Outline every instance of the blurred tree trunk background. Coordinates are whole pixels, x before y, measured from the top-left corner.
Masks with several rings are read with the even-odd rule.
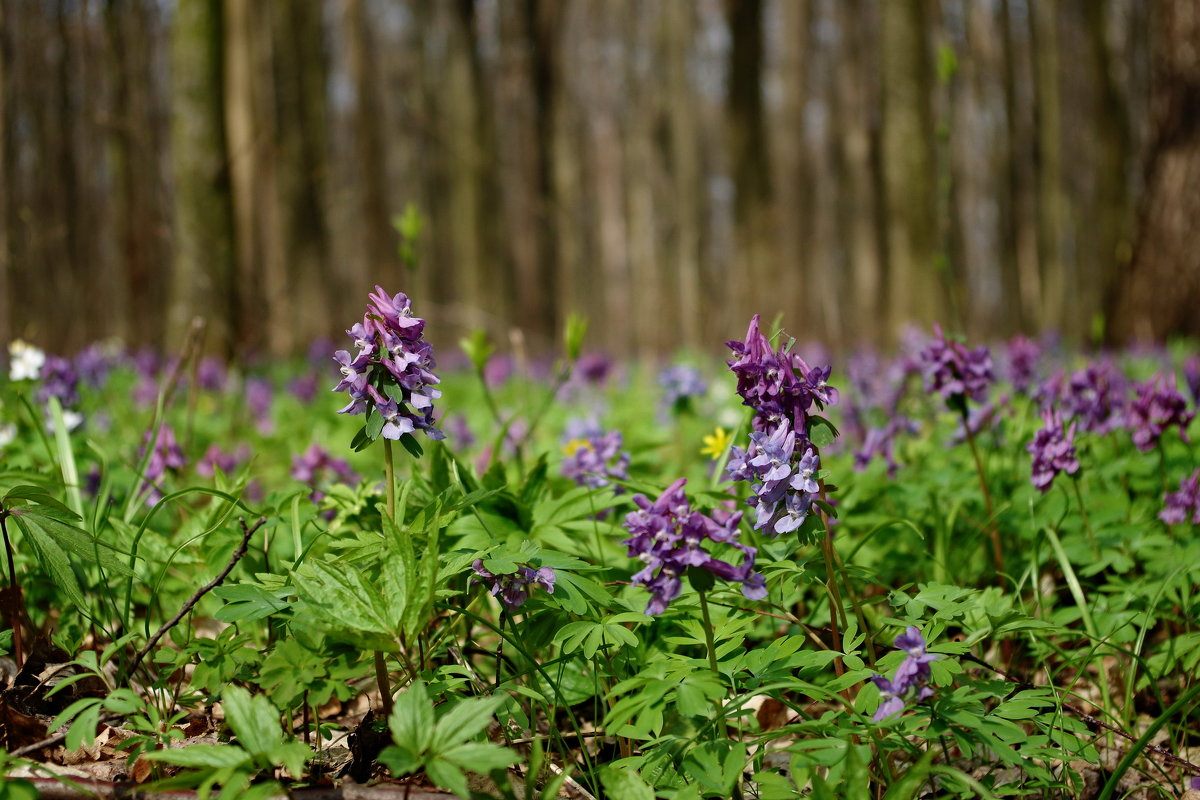
[[[895,342],[908,324],[942,323],[978,339],[1054,330],[1079,343],[1200,333],[1200,65],[1200,0],[446,0],[338,0],[258,3],[241,0],[0,0],[0,338],[21,336],[63,353],[105,336],[161,347],[181,336],[191,315],[207,316],[212,350],[242,356],[296,353],[354,321],[374,283],[412,295],[436,342],[452,342],[472,326],[540,353],[552,349],[564,316],[576,310],[592,318],[592,346],[618,354],[659,353],[687,345],[716,350],[755,313],[784,315],[791,335],[840,347]],[[414,271],[400,254],[397,222],[410,206],[423,216]]]

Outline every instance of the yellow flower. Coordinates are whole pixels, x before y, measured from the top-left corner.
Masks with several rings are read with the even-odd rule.
[[[720,459],[728,448],[732,440],[732,433],[728,432],[722,427],[717,427],[712,433],[703,437],[704,447],[700,450],[700,454],[709,456],[714,461]]]
[[[590,440],[580,438],[576,438],[568,441],[562,448],[563,453],[568,456],[574,456],[581,450],[589,450],[593,449]]]

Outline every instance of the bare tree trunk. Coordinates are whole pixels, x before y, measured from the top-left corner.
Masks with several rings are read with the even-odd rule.
[[[207,316],[209,341],[219,352],[232,353],[239,345],[240,292],[237,283],[233,212],[223,107],[222,30],[220,0],[178,0],[171,32],[171,145],[174,186],[174,270],[168,318],[168,340],[177,341],[186,333],[189,317],[198,313]]]
[[[1154,68],[1151,100],[1153,131],[1145,167],[1145,190],[1138,209],[1139,225],[1132,264],[1110,299],[1112,323],[1108,332],[1112,341],[1159,340],[1171,335],[1200,336],[1200,227],[1196,223],[1200,218],[1200,112],[1200,50],[1200,0],[1164,0],[1154,7]]]
[[[9,76],[11,68],[12,44],[10,40],[11,18],[7,0],[0,0],[0,187],[5,187],[0,193],[0,340],[9,342],[14,336],[10,305],[13,301],[9,277],[11,261],[10,236],[10,199],[12,151],[9,133],[12,117]]]
[[[377,112],[376,81],[378,73],[375,59],[373,39],[363,0],[347,0],[344,6],[348,31],[346,46],[350,81],[354,89],[353,136],[355,151],[355,181],[361,205],[361,222],[365,247],[366,274],[369,280],[385,281],[385,277],[398,270],[394,235],[391,228],[385,179],[387,163]]]
[[[701,290],[702,188],[700,153],[697,131],[696,97],[690,82],[687,67],[696,26],[694,5],[688,0],[666,0],[662,27],[664,46],[667,116],[670,146],[668,151],[674,224],[670,233],[671,248],[668,272],[678,287],[677,303],[666,303],[678,307],[681,320],[682,343],[691,347],[701,346],[704,315]]]
[[[1063,251],[1066,205],[1062,183],[1062,138],[1061,119],[1062,111],[1059,87],[1060,65],[1056,17],[1057,5],[1037,2],[1030,9],[1035,74],[1038,182],[1038,246],[1041,271],[1042,301],[1038,322],[1040,327],[1059,324],[1067,295]]]
[[[935,135],[931,105],[932,68],[926,42],[927,2],[883,3],[882,7],[883,147],[886,191],[888,282],[892,329],[907,321],[929,324],[940,320],[945,311],[945,291],[937,269],[938,243]]]
[[[763,59],[763,5],[761,0],[726,0],[725,8],[732,41],[729,56],[727,107],[727,146],[735,190],[734,217],[736,244],[730,279],[742,308],[757,307],[763,302],[770,302],[769,315],[785,309],[770,288],[775,272],[772,254],[774,225],[762,83]]]

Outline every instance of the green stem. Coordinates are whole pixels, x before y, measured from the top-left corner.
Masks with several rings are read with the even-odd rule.
[[[386,664],[385,655],[382,651],[375,651],[374,656],[375,673],[380,692],[382,708],[385,719],[389,719],[393,708],[391,687]],[[384,444],[387,514],[395,523],[395,495],[394,460],[391,440],[384,438]]]
[[[0,510],[0,531],[2,531],[9,573],[11,610],[12,616],[11,622],[13,634],[13,654],[16,665],[19,670],[24,664],[22,639],[21,635],[22,625],[21,613],[23,604],[15,570],[13,552],[6,524],[7,517],[11,512],[4,510]]]
[[[968,413],[964,402],[961,413],[965,434],[974,460],[987,513],[987,531],[991,541],[995,568],[998,576],[1004,573],[1003,553],[998,530],[995,523],[994,504],[987,484],[986,475],[982,459],[980,455],[974,434],[970,427]]]
[[[1071,477],[1076,499],[1080,510],[1086,534],[1091,544],[1094,557],[1099,559],[1100,555],[1098,544],[1093,532],[1079,485],[1080,481],[1077,475]]]
[[[707,592],[700,589],[698,593],[709,664],[712,673],[719,683],[724,683],[719,669],[716,656],[713,629],[707,598]],[[717,714],[720,735],[724,736],[726,731],[724,707],[720,697],[713,699],[714,708]]]

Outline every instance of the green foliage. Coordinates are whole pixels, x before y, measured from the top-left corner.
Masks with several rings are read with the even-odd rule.
[[[459,701],[438,717],[424,684],[418,681],[412,684],[398,696],[389,724],[394,743],[383,750],[379,758],[397,776],[423,771],[437,785],[465,798],[469,794],[465,772],[489,773],[505,769],[519,760],[515,753],[496,744],[476,740],[492,720],[493,715],[508,699],[504,697],[469,698]]]

